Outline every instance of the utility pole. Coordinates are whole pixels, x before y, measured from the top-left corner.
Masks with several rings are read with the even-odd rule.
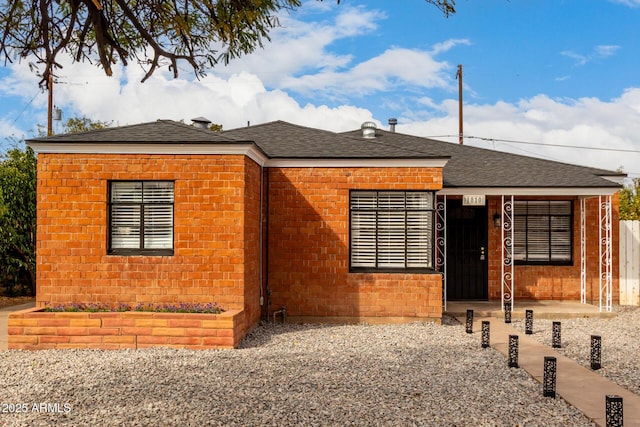
[[[458,65],[458,71],[457,69],[456,79],[458,80],[459,92],[459,144],[463,145],[463,76],[462,65]]]
[[[52,124],[53,96],[52,91],[53,93],[53,80],[52,73],[49,73],[47,82],[48,90],[48,114],[47,135],[52,137],[53,133]]]

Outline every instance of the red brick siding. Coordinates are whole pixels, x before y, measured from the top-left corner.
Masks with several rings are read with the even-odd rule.
[[[38,156],[37,306],[76,302],[123,303],[219,303],[226,309],[249,310],[249,321],[255,322],[256,297],[245,289],[258,287],[256,230],[258,226],[255,213],[247,214],[247,209],[255,209],[259,192],[259,167],[243,156],[153,155],[106,155],[42,154]],[[121,256],[107,255],[107,186],[109,180],[175,180],[174,232],[174,256]]]
[[[260,316],[260,305],[259,303],[260,291],[260,204],[261,167],[250,159],[245,158],[245,181],[244,204],[245,208],[244,225],[244,239],[245,243],[244,254],[244,303],[245,319],[247,323],[247,329],[258,323]]]
[[[269,285],[272,292],[272,311],[286,305],[288,315],[297,316],[376,317],[441,317],[442,283],[440,274],[399,274],[379,273],[373,274],[349,273],[349,190],[355,189],[436,190],[442,187],[441,168],[274,168],[269,170],[269,236],[268,271]]]
[[[514,299],[563,300],[580,300],[580,275],[581,271],[580,256],[580,199],[574,198],[574,205],[573,266],[546,266],[514,265]],[[587,199],[586,204],[587,213],[586,220],[587,279],[587,301],[599,301],[599,240],[598,197]],[[500,206],[501,198],[488,198],[489,214],[489,300],[501,299],[501,252],[500,229],[493,226],[493,214],[501,212]],[[612,257],[613,289],[613,298],[615,304],[619,301],[619,268],[618,253],[619,229],[617,225],[619,219],[618,198],[616,194],[612,199],[613,227],[612,231],[613,251]],[[557,197],[558,200],[568,200],[568,197]],[[519,197],[515,200],[521,200],[525,198]]]
[[[26,350],[95,348],[104,349],[133,349],[157,346],[192,349],[236,348],[242,339],[243,312],[238,310],[228,311],[221,314],[129,312],[43,312],[38,309],[29,309],[9,314],[8,321],[8,348]]]

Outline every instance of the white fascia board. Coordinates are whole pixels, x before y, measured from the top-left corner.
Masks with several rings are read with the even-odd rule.
[[[310,159],[306,158],[296,159],[268,159],[254,144],[182,143],[90,143],[86,142],[78,143],[58,143],[31,141],[26,143],[37,153],[84,154],[164,154],[177,155],[181,154],[194,155],[246,155],[260,165],[266,167],[278,167],[285,168],[302,167],[306,168],[321,167],[373,167],[384,168],[395,167],[444,168],[449,158],[440,158],[423,159],[417,158],[393,159],[389,158],[385,159]]]
[[[611,181],[618,184],[623,185],[625,181],[628,177],[625,175],[623,176],[619,175],[611,176],[601,175],[601,178]]]
[[[509,196],[584,196],[613,195],[619,190],[618,188],[602,187],[577,187],[547,188],[533,187],[529,188],[511,187],[500,188],[492,187],[459,187],[457,188],[443,188],[436,193],[439,195],[445,195],[449,196],[454,195],[464,195]]]
[[[56,143],[31,141],[26,143],[37,153],[80,154],[128,154],[191,155],[245,155],[260,165],[264,165],[268,159],[254,144],[212,144],[168,143],[164,144],[144,143],[133,143],[129,144],[115,143]]]
[[[433,159],[395,159],[391,158],[383,159],[351,159],[346,158],[342,159],[269,159],[264,166],[270,167],[289,168],[345,168],[349,167],[356,168],[366,167],[383,168],[412,167],[421,168],[443,168],[446,164],[448,159],[437,158]]]

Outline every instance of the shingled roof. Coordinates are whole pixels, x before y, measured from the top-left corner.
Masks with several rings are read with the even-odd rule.
[[[227,136],[254,141],[271,158],[450,158],[443,171],[444,187],[513,187],[517,188],[530,187],[544,188],[551,187],[619,187],[621,185],[603,177],[626,176],[618,172],[575,165],[457,144],[377,129],[374,138],[363,138],[361,130],[339,133],[335,133],[296,125],[281,121],[262,124],[223,132]]]
[[[600,169],[575,165],[441,141],[377,129],[374,138],[364,138],[360,130],[338,133],[277,121],[235,129],[219,133],[169,120],[159,120],[153,122],[104,129],[74,134],[60,135],[31,139],[26,142],[80,144],[84,143],[103,144],[222,144],[255,145],[269,159],[449,159],[443,171],[444,188],[469,187],[522,188],[619,188],[620,184],[612,181],[606,177],[625,177],[622,173]]]
[[[219,133],[170,120],[156,120],[158,121],[125,126],[107,128],[83,132],[30,139],[29,141],[53,143],[72,143],[76,142],[97,143],[121,143],[125,144],[134,143],[224,143],[228,144],[239,143],[245,144],[252,141],[239,140],[229,135],[223,135]]]
[[[227,131],[222,134],[237,138],[254,141],[271,159],[372,159],[447,158],[448,154],[441,152],[430,152],[428,147],[415,148],[392,144],[376,139],[355,138],[350,134],[343,134],[297,125],[282,121],[276,121]]]

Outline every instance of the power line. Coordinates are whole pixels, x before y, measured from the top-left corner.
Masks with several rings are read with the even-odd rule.
[[[41,91],[40,92],[40,88],[36,93],[31,99],[24,107],[23,109],[14,120],[11,125],[13,126],[18,120],[21,116],[31,104],[32,104],[34,100],[38,95]]]
[[[635,153],[640,153],[640,150],[625,149],[582,146],[559,144],[542,143],[538,142],[521,141],[486,137],[472,136],[464,136],[464,138],[475,139],[491,142],[501,142],[530,145],[554,147],[565,148],[585,149],[589,150],[604,151],[622,152]],[[450,138],[459,137],[456,135],[441,135],[437,136],[427,136],[427,138]]]
[[[582,146],[559,144],[553,144],[513,140],[494,138],[470,136],[465,136],[463,138],[476,139],[488,142],[498,142],[530,145],[565,148],[582,149],[600,151],[621,152],[634,153],[639,154],[640,150],[625,149],[607,148]],[[545,156],[539,153],[532,153],[526,150],[520,149],[525,152],[529,153],[536,157],[539,157],[554,161],[564,162],[564,160],[555,158],[549,156]],[[459,135],[438,135],[436,136],[426,136],[426,138],[457,138]],[[637,176],[640,177],[640,172],[624,171],[629,177]],[[495,146],[493,148],[495,151]]]

